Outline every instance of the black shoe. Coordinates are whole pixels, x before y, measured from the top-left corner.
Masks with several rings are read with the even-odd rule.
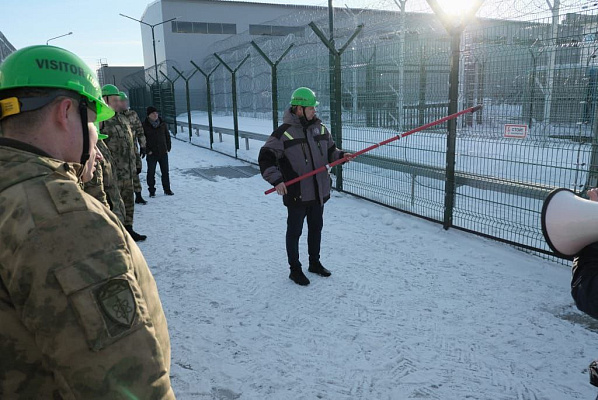
[[[310,280],[306,277],[302,271],[301,267],[291,267],[290,270],[291,271],[289,277],[292,280],[297,284],[302,286],[306,286],[310,284]]]
[[[331,272],[324,267],[322,265],[320,262],[314,264],[310,264],[310,265],[308,269],[309,272],[317,274],[323,277],[327,277],[331,276]]]
[[[128,225],[129,226],[125,226],[125,227],[127,231],[131,236],[135,242],[143,241],[147,239],[147,236],[145,235],[141,235],[135,232],[132,228],[132,226]]]
[[[156,197],[155,196],[155,190],[156,189],[152,190],[150,188],[149,193],[150,198]]]
[[[142,197],[141,192],[135,192],[135,202],[136,204],[140,204],[144,205],[147,204],[147,201]]]
[[[171,196],[175,194],[169,189],[168,190],[164,190],[164,194],[167,195]]]

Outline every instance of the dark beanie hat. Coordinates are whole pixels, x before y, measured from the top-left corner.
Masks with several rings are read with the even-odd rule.
[[[149,106],[147,109],[147,114],[148,116],[154,112],[155,112],[159,111],[153,106]]]

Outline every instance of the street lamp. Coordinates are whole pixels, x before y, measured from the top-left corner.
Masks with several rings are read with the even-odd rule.
[[[473,17],[483,3],[483,0],[475,0],[471,3],[460,0],[426,0],[434,12],[439,18],[450,36],[450,47],[451,57],[449,79],[449,97],[448,116],[458,111],[458,100],[459,70],[461,37],[469,19]],[[447,229],[452,226],[454,202],[455,198],[455,168],[456,134],[457,123],[456,119],[448,120],[447,144],[445,194],[445,204],[443,228]],[[443,3],[441,6],[439,2]]]
[[[152,38],[153,52],[155,68],[155,75],[156,83],[158,86],[158,90],[160,102],[160,108],[163,108],[163,104],[162,95],[160,88],[159,78],[158,74],[158,70],[155,41],[155,34],[154,29],[155,27],[177,19],[179,17],[175,17],[155,24],[149,24],[145,22],[123,14],[119,12],[119,15],[130,19],[138,22],[142,24],[150,27],[152,32]]]
[[[50,44],[49,43],[49,41],[59,38],[66,36],[71,35],[74,33],[72,32],[68,32],[68,33],[55,37],[51,38],[46,41],[46,45]]]

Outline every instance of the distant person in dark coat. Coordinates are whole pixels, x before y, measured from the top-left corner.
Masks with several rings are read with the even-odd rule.
[[[164,193],[167,195],[174,195],[170,186],[168,158],[168,154],[171,149],[171,141],[167,124],[160,118],[158,111],[155,107],[151,106],[147,108],[147,116],[143,123],[143,128],[146,139],[147,181],[150,197],[155,197],[155,178],[156,164],[159,163],[161,174],[161,181]]]

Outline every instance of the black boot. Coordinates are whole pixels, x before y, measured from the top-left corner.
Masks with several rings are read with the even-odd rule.
[[[164,189],[164,194],[167,195],[171,196],[175,194],[169,189],[165,190]]]
[[[127,231],[131,236],[135,242],[147,240],[147,236],[145,235],[141,235],[137,233],[133,230],[131,225],[130,225],[125,226],[125,227]]]
[[[151,189],[150,187],[149,192],[150,199],[151,198],[155,197],[155,193],[156,191],[155,189]]]
[[[301,267],[300,266],[298,267],[290,267],[290,273],[289,278],[295,282],[297,284],[302,286],[306,286],[310,284],[310,280],[306,277],[302,271]]]
[[[144,205],[147,204],[147,201],[142,198],[141,192],[135,192],[135,202],[136,204],[140,204]]]
[[[317,274],[323,277],[327,277],[331,276],[331,272],[324,267],[323,268],[322,264],[319,262],[315,263],[310,263],[308,270],[309,272]]]

